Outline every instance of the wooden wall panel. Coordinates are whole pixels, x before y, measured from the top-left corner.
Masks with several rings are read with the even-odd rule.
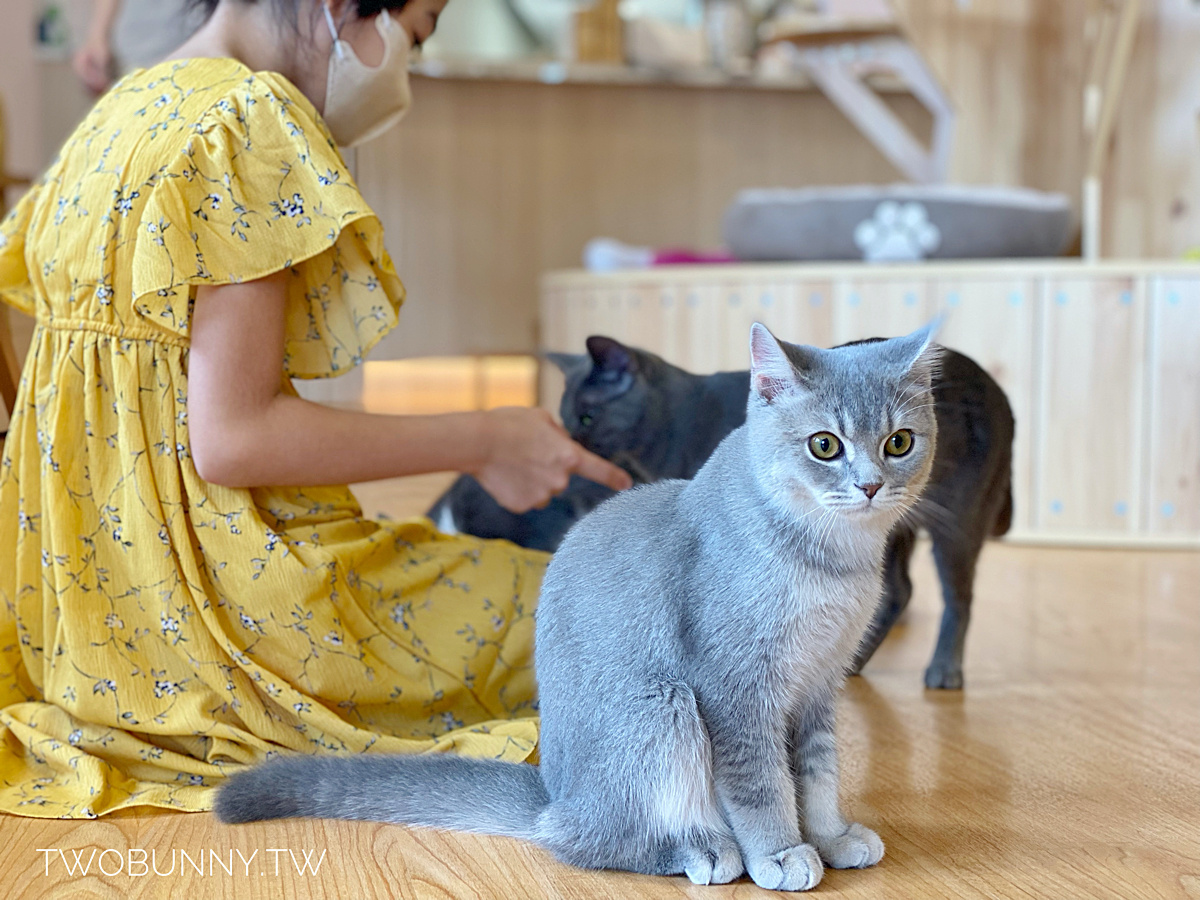
[[[1200,248],[1200,117],[1200,5],[1192,0],[1144,0],[1142,22],[1129,70],[1126,93],[1119,113],[1110,164],[1105,180],[1104,211],[1104,253],[1115,258],[1177,258],[1186,251]]]
[[[1087,146],[1081,131],[1083,83],[1089,51],[1087,21],[1090,0],[1046,2],[999,0],[893,0],[914,39],[949,92],[958,113],[956,139],[951,162],[951,181],[1019,185],[1068,193],[1078,206]],[[1103,198],[1103,253],[1110,258],[1173,258],[1200,245],[1200,131],[1197,126],[1200,97],[1200,67],[1194,63],[1200,42],[1200,6],[1192,0],[1143,0],[1142,18],[1117,118]]]
[[[1006,394],[1016,421],[1013,470],[1014,497],[1021,500],[1015,505],[1013,527],[1015,531],[1027,530],[1032,523],[1029,499],[1033,494],[1034,423],[1036,374],[1035,321],[1039,307],[1038,283],[1034,278],[1005,278],[984,280],[953,278],[940,280],[931,286],[933,308],[945,312],[946,318],[938,337],[939,343],[970,356],[995,378]]]
[[[1131,533],[1138,530],[1141,505],[1139,495],[1142,418],[1142,370],[1144,298],[1133,278],[1103,279],[1048,279],[1043,298],[1043,341],[1041,391],[1037,429],[1039,448],[1034,514],[1034,527],[1045,532]]]
[[[605,234],[635,244],[719,247],[721,215],[738,190],[749,187],[893,181],[892,168],[819,93],[804,91],[723,90],[455,81],[415,78],[415,107],[401,127],[357,151],[357,180],[386,227],[389,248],[410,295],[396,332],[381,343],[372,358],[459,353],[531,352],[537,344],[537,282],[544,271],[578,265],[586,241]],[[908,96],[892,95],[887,101],[918,134],[928,128],[928,115]]]
[[[1200,533],[1200,363],[1200,279],[1157,279],[1151,289],[1150,332],[1148,343],[1148,426],[1145,430],[1147,470],[1144,519],[1149,532],[1163,535]]]

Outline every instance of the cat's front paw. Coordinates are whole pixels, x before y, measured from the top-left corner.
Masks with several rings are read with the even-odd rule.
[[[816,886],[823,876],[824,868],[816,848],[809,844],[800,844],[774,854],[748,861],[747,868],[749,875],[758,886],[767,890],[790,891],[807,891]]]
[[[730,883],[740,877],[745,871],[740,851],[733,837],[717,839],[709,846],[690,847],[684,851],[682,861],[684,872],[693,883],[702,885]]]
[[[860,824],[856,823],[850,825],[843,834],[834,838],[814,841],[825,864],[835,869],[863,868],[875,865],[881,860],[884,854],[884,844],[876,833]]]
[[[927,669],[924,678],[926,688],[934,690],[962,690],[964,683],[963,674],[961,666],[951,663],[942,663],[934,661]]]

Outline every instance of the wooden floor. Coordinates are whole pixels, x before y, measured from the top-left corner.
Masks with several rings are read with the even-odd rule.
[[[849,682],[841,712],[845,803],[856,818],[878,830],[888,847],[884,861],[872,871],[827,872],[817,895],[852,898],[1200,898],[1200,553],[1049,550],[995,544],[982,558],[964,693],[928,693],[921,688],[921,672],[933,645],[940,605],[927,551],[918,552],[914,608],[860,677]],[[746,881],[726,887],[699,888],[684,880],[577,871],[558,864],[540,850],[510,840],[448,835],[391,826],[299,821],[228,828],[207,815],[141,814],[88,822],[0,818],[0,896],[25,898],[277,897],[330,898],[746,898],[767,894]],[[359,493],[367,511],[404,515],[422,510],[446,478],[380,484]],[[88,876],[67,876],[61,857],[38,849],[70,851],[117,851],[94,859]],[[140,850],[153,851],[159,875],[140,874]],[[199,875],[174,851],[184,851],[206,871]],[[319,870],[297,873],[306,853]]]

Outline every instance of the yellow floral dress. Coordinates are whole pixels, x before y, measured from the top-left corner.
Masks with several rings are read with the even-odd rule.
[[[537,736],[532,665],[533,611],[546,557],[508,544],[441,535],[425,520],[395,523],[366,520],[347,488],[232,490],[202,482],[190,459],[187,414],[189,321],[196,288],[290,272],[285,375],[322,378],[351,369],[394,323],[404,293],[382,244],[382,228],[362,198],[318,113],[296,88],[277,74],[252,72],[233,59],[173,61],[129,75],[96,105],[43,178],[0,227],[0,297],[38,319],[0,471],[0,811],[42,817],[92,817],[130,806],[210,809],[214,786],[228,772],[280,752],[333,753],[446,751],[522,761],[532,754]]]

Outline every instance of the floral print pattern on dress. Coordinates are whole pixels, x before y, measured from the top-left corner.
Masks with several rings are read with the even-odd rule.
[[[208,810],[215,786],[229,772],[280,753],[456,752],[522,761],[535,753],[537,726],[532,660],[534,607],[546,557],[506,543],[440,535],[427,520],[388,522],[366,519],[347,487],[233,490],[202,482],[189,455],[187,358],[190,321],[198,287],[243,282],[281,271],[290,273],[284,377],[324,377],[350,370],[393,325],[404,293],[382,244],[382,228],[359,193],[317,112],[279,75],[252,72],[233,60],[189,60],[132,73],[101,99],[42,179],[0,226],[0,298],[38,318],[0,466],[0,779],[0,811],[34,816],[91,818],[131,806]]]

